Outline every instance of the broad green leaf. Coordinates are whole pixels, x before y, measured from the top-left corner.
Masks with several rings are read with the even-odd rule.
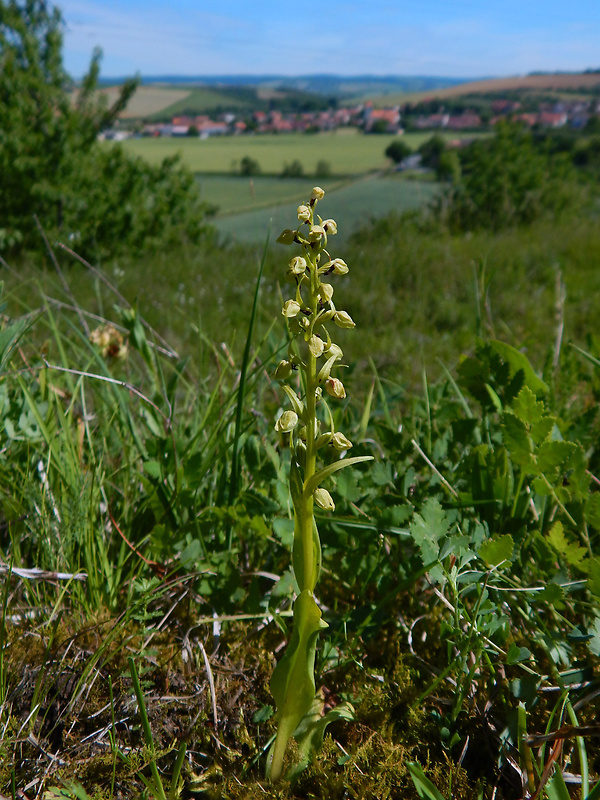
[[[415,762],[407,762],[406,766],[409,770],[414,784],[420,798],[427,800],[445,800],[445,798],[433,784],[425,775],[420,765]]]
[[[478,553],[482,560],[488,565],[492,567],[497,567],[505,562],[510,561],[513,552],[514,544],[512,537],[508,534],[494,537],[484,542],[480,547]]]
[[[530,388],[536,396],[544,395],[549,392],[549,387],[535,372],[526,356],[521,352],[507,343],[497,340],[490,340],[489,344],[496,353],[501,357],[503,361],[509,364],[511,371],[511,376],[519,371],[523,372],[525,380],[525,385]]]
[[[528,659],[531,655],[531,651],[525,647],[518,647],[515,643],[511,643],[507,653],[506,662],[507,664],[512,665],[519,663]]]
[[[547,781],[545,789],[549,800],[570,800],[570,795],[567,788],[559,766],[557,765],[553,776]]]
[[[320,484],[323,480],[341,469],[361,462],[373,460],[373,456],[359,456],[343,459],[335,462],[317,471],[305,484],[304,490],[307,494],[311,494]]]
[[[316,696],[308,713],[303,717],[294,733],[294,737],[298,744],[300,757],[296,767],[285,777],[291,781],[309,764],[313,756],[322,745],[327,726],[333,722],[342,720],[351,722],[355,717],[354,709],[350,703],[344,702],[331,710],[323,716],[323,698]]]
[[[291,737],[304,715],[309,712],[315,696],[314,664],[316,643],[319,632],[327,626],[315,601],[311,591],[304,590],[297,598],[294,605],[293,617],[294,621],[292,634],[286,652],[276,666],[269,685],[277,707],[278,734],[287,741]]]

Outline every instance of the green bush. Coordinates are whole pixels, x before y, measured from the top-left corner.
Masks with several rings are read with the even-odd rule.
[[[394,139],[384,151],[385,155],[397,164],[401,162],[412,153],[410,146],[405,142],[400,139]]]
[[[104,96],[97,92],[101,51],[94,51],[89,70],[74,95],[70,94],[71,83],[62,64],[62,18],[57,8],[52,9],[42,0],[0,0],[0,171],[2,175],[0,247],[5,251],[38,250],[44,246],[35,220],[36,216],[50,240],[75,242],[82,255],[96,258],[130,249],[143,250],[166,244],[181,218],[183,235],[196,243],[206,229],[204,222],[208,207],[201,205],[192,174],[182,171],[176,161],[170,159],[155,169],[132,161],[118,150],[106,152],[97,141],[98,133],[113,124],[137,87],[137,80],[129,80],[121,88],[118,100],[109,107]],[[161,224],[157,225],[157,211],[161,211]]]
[[[249,177],[261,174],[261,168],[257,160],[248,156],[246,156],[241,159],[240,166],[240,175]]]
[[[439,203],[438,210],[452,230],[490,229],[496,231],[513,225],[528,224],[548,213],[557,214],[568,208],[572,209],[583,201],[569,155],[561,152],[553,153],[542,144],[536,144],[532,134],[521,126],[513,124],[500,124],[493,138],[475,141],[460,154],[461,178],[457,174],[453,187]],[[439,158],[438,168],[445,163]]]

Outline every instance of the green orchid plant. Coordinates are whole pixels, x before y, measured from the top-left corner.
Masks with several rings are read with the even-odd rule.
[[[314,595],[321,567],[321,547],[314,515],[314,506],[325,511],[334,511],[334,500],[321,483],[338,470],[373,458],[368,456],[342,458],[353,445],[342,432],[335,430],[334,419],[324,396],[339,400],[347,396],[341,379],[332,375],[343,356],[341,348],[332,341],[328,327],[351,329],[356,325],[347,312],[336,308],[333,301],[334,286],[325,279],[346,274],[349,268],[342,259],[331,257],[327,249],[329,237],[337,233],[336,221],[315,216],[316,205],[325,192],[316,186],[309,201],[298,208],[299,227],[283,231],[277,241],[286,245],[300,245],[301,253],[290,260],[287,276],[295,285],[295,296],[284,303],[282,313],[288,324],[290,339],[287,357],[278,364],[275,374],[292,406],[280,415],[274,429],[289,440],[291,454],[290,489],[295,521],[292,555],[292,564],[299,590],[293,609],[293,628],[286,652],[275,668],[271,680],[271,691],[277,706],[277,733],[267,759],[267,777],[274,782],[283,775],[285,753],[291,736],[296,736],[303,765],[308,764],[309,752],[323,738],[324,728],[329,721],[348,715],[347,709],[336,709],[324,717],[315,711],[315,687],[314,668],[316,644],[320,630],[327,627]],[[300,394],[286,382],[290,379],[302,388]]]

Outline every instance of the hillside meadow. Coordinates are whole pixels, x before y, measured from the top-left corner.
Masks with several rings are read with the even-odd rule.
[[[280,303],[291,291],[285,276],[291,251],[278,243],[268,251],[253,312],[262,246],[209,245],[146,257],[113,259],[91,270],[58,249],[59,276],[50,260],[5,269],[4,299],[13,326],[1,389],[6,441],[0,456],[4,542],[13,574],[5,584],[0,687],[5,726],[1,743],[0,780],[5,795],[69,799],[198,797],[219,798],[321,798],[511,800],[540,788],[549,800],[562,797],[544,770],[554,756],[532,744],[568,723],[583,732],[595,724],[599,621],[594,573],[598,519],[593,476],[598,476],[598,314],[600,234],[595,216],[546,221],[493,234],[453,235],[394,215],[369,224],[370,199],[356,195],[357,223],[337,218],[353,235],[330,251],[349,265],[349,274],[334,277],[336,306],[349,311],[358,328],[337,332],[348,367],[340,369],[348,397],[331,405],[334,423],[355,443],[351,454],[376,456],[374,464],[354,467],[328,483],[337,508],[316,515],[323,542],[323,567],[318,593],[329,628],[322,635],[315,666],[321,715],[340,708],[311,764],[291,782],[269,784],[262,775],[274,728],[274,705],[267,681],[288,629],[294,582],[289,559],[293,525],[287,492],[289,451],[272,426],[287,402],[273,373],[287,346]],[[589,797],[596,774],[597,740],[584,734],[564,744],[560,773],[581,778],[574,797]],[[575,533],[579,513],[586,522],[586,540]],[[559,440],[539,439],[542,429],[560,431]],[[328,216],[335,204],[334,192],[319,207]],[[525,438],[533,417],[541,432]],[[477,745],[489,736],[489,752]]]

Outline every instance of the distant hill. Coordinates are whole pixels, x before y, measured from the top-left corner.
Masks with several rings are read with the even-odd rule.
[[[447,88],[463,83],[469,79],[432,76],[384,76],[362,75],[348,77],[328,74],[318,74],[305,76],[250,75],[183,76],[179,75],[165,75],[143,76],[142,86],[158,85],[182,88],[205,87],[216,89],[239,87],[261,89],[292,90],[336,97],[355,97],[404,92],[432,91]],[[106,78],[101,81],[105,86],[120,84],[125,78]]]
[[[453,98],[476,94],[491,94],[518,91],[554,91],[589,92],[600,87],[600,72],[587,71],[580,73],[539,73],[522,76],[499,78],[492,78],[474,81],[466,81],[449,86],[415,91],[409,95],[401,93],[393,97],[382,95],[373,99],[376,105],[388,104],[393,101],[400,103],[449,98]]]

